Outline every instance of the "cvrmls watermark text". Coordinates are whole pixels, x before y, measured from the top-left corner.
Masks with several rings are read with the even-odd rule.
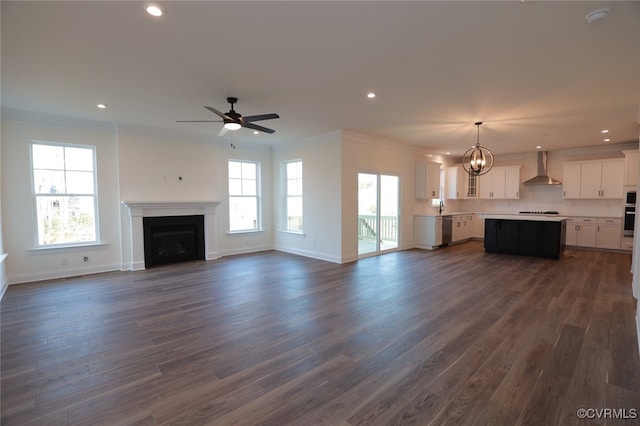
[[[636,419],[638,416],[637,409],[633,408],[628,409],[626,408],[618,408],[614,409],[610,408],[579,408],[576,413],[577,417],[581,419]]]

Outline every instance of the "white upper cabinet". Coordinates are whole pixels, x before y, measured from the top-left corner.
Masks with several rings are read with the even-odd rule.
[[[563,195],[565,199],[619,199],[623,198],[624,171],[624,160],[620,159],[614,159],[612,160],[603,160],[579,162],[571,162],[565,163],[564,168]]]
[[[596,199],[601,197],[602,187],[602,163],[587,163],[582,165],[581,179],[580,194],[580,198]]]
[[[460,199],[477,198],[476,188],[477,176],[470,176],[461,165],[455,166],[447,167],[445,171],[445,175],[446,199]]]
[[[505,166],[503,167],[495,167],[486,174],[479,177],[478,182],[478,190],[479,198],[484,199],[519,199],[520,173],[520,166]]]
[[[624,169],[624,185],[629,186],[637,186],[639,177],[640,153],[638,150],[623,151],[625,156]]]
[[[446,199],[462,199],[467,198],[467,193],[468,189],[467,182],[467,174],[461,166],[454,166],[445,168],[445,185]]]
[[[519,166],[515,167],[505,167],[505,199],[517,199],[521,196],[519,195],[520,181],[520,167]]]
[[[601,198],[616,199],[622,199],[624,195],[623,187],[624,185],[624,160],[614,160],[616,161],[603,162],[602,167]]]
[[[563,187],[563,194],[564,198],[571,199],[575,199],[580,198],[581,178],[582,165],[579,163],[566,163],[564,166],[564,174],[562,183]]]
[[[420,162],[416,162],[415,175],[414,195],[416,199],[431,199],[440,197],[440,164],[431,162],[418,161]]]
[[[457,199],[461,198],[462,182],[458,175],[459,175],[458,167],[447,167],[445,170],[445,199]]]

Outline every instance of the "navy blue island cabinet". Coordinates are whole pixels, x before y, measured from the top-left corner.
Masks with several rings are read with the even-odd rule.
[[[562,256],[565,247],[566,217],[550,216],[494,215],[485,217],[485,226],[484,247],[487,252],[518,254],[558,259]]]

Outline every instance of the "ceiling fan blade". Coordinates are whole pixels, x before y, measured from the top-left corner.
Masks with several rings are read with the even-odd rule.
[[[230,119],[232,118],[223,113],[219,111],[212,107],[208,106],[204,106],[206,109],[210,111],[224,119]]]
[[[265,127],[250,123],[246,123],[244,122],[243,121],[242,126],[243,127],[263,132],[271,134],[275,132],[275,130],[271,129]]]
[[[273,113],[271,114],[264,114],[260,115],[246,116],[242,117],[243,122],[247,122],[247,123],[251,122],[264,120],[275,119],[280,118],[278,114]]]
[[[175,122],[224,122],[221,120],[178,120]]]
[[[224,136],[229,130],[229,129],[224,126],[223,126],[220,131],[218,135],[220,137]]]

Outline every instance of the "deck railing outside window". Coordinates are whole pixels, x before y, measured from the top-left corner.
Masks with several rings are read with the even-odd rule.
[[[360,215],[358,218],[358,240],[375,240],[376,236],[375,227],[376,215]],[[397,217],[393,216],[380,216],[380,223],[379,238],[382,240],[386,240],[397,241],[398,237],[397,232]]]

